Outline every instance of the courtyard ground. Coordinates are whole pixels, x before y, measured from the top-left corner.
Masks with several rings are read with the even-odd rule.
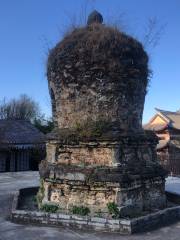
[[[20,172],[18,173],[0,173],[0,240],[58,240],[76,240],[80,239],[89,240],[148,240],[180,240],[180,222],[167,227],[162,228],[157,230],[141,234],[137,234],[129,236],[123,236],[119,234],[98,233],[94,232],[87,232],[77,231],[62,227],[63,228],[57,228],[37,226],[15,224],[9,221],[8,218],[10,213],[11,205],[13,197],[13,193],[20,188],[31,186],[37,186],[39,181],[39,177],[38,172]],[[178,188],[178,179],[176,179],[176,185],[177,189],[180,189],[180,180]],[[170,185],[173,181],[171,178]]]
[[[178,193],[176,194],[180,195],[180,177],[173,177],[169,176],[166,180],[166,190],[169,192],[174,193]]]

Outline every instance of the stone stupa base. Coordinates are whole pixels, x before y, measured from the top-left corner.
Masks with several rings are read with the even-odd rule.
[[[160,177],[151,177],[143,176],[130,175],[127,183],[123,181],[127,176],[120,175],[119,178],[120,182],[116,182],[111,179],[111,172],[116,171],[116,169],[99,170],[98,178],[101,174],[106,176],[106,181],[101,181],[93,180],[93,176],[90,180],[88,175],[86,175],[77,169],[76,171],[71,172],[70,170],[65,173],[56,173],[51,170],[51,175],[55,174],[56,178],[52,178],[49,175],[49,178],[45,178],[43,183],[45,194],[42,203],[45,204],[50,204],[54,203],[58,205],[61,209],[67,210],[71,210],[73,206],[84,206],[90,209],[91,214],[95,215],[99,213],[103,213],[104,214],[108,213],[107,204],[114,202],[119,208],[121,216],[130,216],[135,214],[139,214],[144,211],[151,211],[157,209],[163,209],[166,205],[166,199],[164,193],[164,180]],[[108,177],[107,171],[109,171],[109,175]]]
[[[161,209],[166,206],[165,187],[165,173],[160,166],[154,159],[155,155],[154,146],[155,141],[154,136],[142,134],[134,136],[120,136],[116,139],[103,139],[84,141],[63,141],[59,139],[49,140],[47,144],[47,160],[43,161],[40,166],[40,176],[41,174],[44,195],[42,197],[42,204],[56,204],[62,209],[69,211],[75,206],[79,207],[82,206],[89,208],[91,214],[95,215],[100,212],[105,214],[109,211],[107,207],[109,203],[115,203],[119,209],[121,215],[126,216],[138,214],[144,211],[151,211],[154,209]]]

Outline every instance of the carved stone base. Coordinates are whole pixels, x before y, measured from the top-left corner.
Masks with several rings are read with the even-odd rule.
[[[44,194],[43,203],[56,203],[62,208],[68,210],[75,206],[87,206],[93,214],[100,211],[104,213],[108,211],[107,204],[113,202],[118,206],[123,215],[132,215],[136,212],[140,212],[165,207],[166,203],[165,192],[165,172],[157,162],[155,149],[156,141],[153,134],[147,135],[144,134],[136,135],[117,136],[114,138],[95,139],[87,141],[73,140],[69,138],[68,141],[61,139],[52,139],[47,142],[47,159],[40,164],[40,175],[43,180]]]
[[[57,203],[62,209],[69,210],[74,206],[85,206],[89,208],[92,214],[100,212],[108,213],[107,204],[113,201],[119,207],[123,215],[134,215],[135,211],[137,213],[148,210],[161,209],[166,206],[166,200],[164,192],[164,178],[157,176],[152,177],[128,174],[122,174],[122,171],[118,168],[100,168],[96,169],[90,168],[86,169],[78,168],[72,168],[65,166],[57,166],[53,169],[53,165],[45,166],[49,169],[44,176],[44,180],[43,184],[45,192],[43,203]],[[41,176],[45,173],[44,168],[42,163],[40,170]]]

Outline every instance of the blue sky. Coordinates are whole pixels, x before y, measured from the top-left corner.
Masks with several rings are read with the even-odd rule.
[[[46,63],[48,48],[52,47],[61,39],[66,28],[75,19],[81,20],[86,12],[87,14],[94,8],[103,14],[106,21],[113,22],[121,18],[122,29],[141,40],[143,38],[147,24],[149,18],[156,17],[160,25],[166,25],[160,40],[159,45],[155,48],[149,46],[148,51],[150,58],[150,67],[153,72],[148,94],[146,98],[143,121],[146,122],[154,113],[154,107],[157,107],[168,110],[175,110],[180,109],[180,45],[180,0],[93,0],[89,1],[83,0],[0,0],[0,99],[5,97],[8,99],[18,96],[24,92],[39,102],[42,111],[49,115],[51,111],[46,75]]]

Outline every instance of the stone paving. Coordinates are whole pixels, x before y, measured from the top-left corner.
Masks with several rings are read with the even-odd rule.
[[[37,172],[21,172],[17,173],[0,173],[0,240],[58,240],[76,240],[80,239],[91,240],[102,240],[100,239],[109,240],[171,240],[180,240],[180,222],[167,227],[164,227],[158,230],[141,234],[137,234],[129,236],[124,236],[117,234],[100,233],[92,232],[85,232],[76,230],[72,230],[67,228],[55,228],[38,226],[24,225],[17,224],[11,223],[8,219],[12,202],[13,194],[17,189],[30,186],[37,186],[39,177]]]

